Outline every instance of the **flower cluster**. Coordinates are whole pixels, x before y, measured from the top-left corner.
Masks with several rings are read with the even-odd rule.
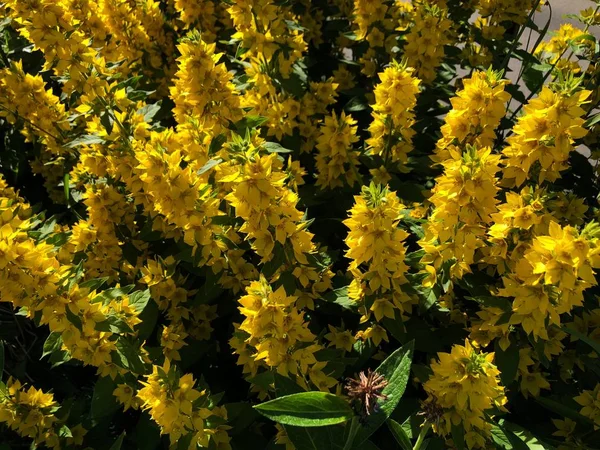
[[[427,398],[407,423],[425,422],[414,446],[484,448],[529,445],[592,448],[600,422],[597,379],[600,333],[600,164],[600,75],[593,27],[600,22],[600,5],[586,9],[548,38],[532,39],[551,0],[330,0],[316,3],[306,0],[5,0],[0,6],[0,325],[0,434],[9,447],[42,446],[53,449],[142,447],[145,440],[176,449],[266,447],[282,443],[287,449],[320,448],[348,447],[351,433],[359,446],[389,447],[389,433],[374,432],[404,392],[401,408]],[[305,431],[283,422],[276,427],[251,411],[265,412],[263,401],[286,402],[295,394],[337,403],[347,425]],[[538,416],[530,435],[529,404],[552,413]],[[508,82],[516,58],[522,63]]]
[[[384,163],[391,163],[401,167],[405,166],[408,160],[407,155],[412,149],[412,138],[416,132],[411,128],[414,123],[414,115],[413,111],[419,91],[420,80],[414,77],[414,71],[395,62],[378,75],[381,81],[374,89],[375,101],[373,108],[373,120],[369,127],[370,138],[365,141],[373,154],[382,156]]]
[[[439,362],[433,362],[431,366],[433,374],[425,384],[424,388],[428,395],[425,403],[434,405],[442,409],[441,417],[437,421],[436,432],[445,435],[450,434],[452,427],[460,423],[465,428],[465,439],[469,448],[485,446],[485,435],[489,436],[492,428],[486,419],[486,414],[495,408],[503,412],[507,400],[504,394],[504,389],[499,382],[499,371],[493,363],[494,353],[478,353],[467,340],[464,345],[454,345],[450,353],[438,353]]]
[[[217,446],[228,443],[229,439],[226,432],[227,427],[217,425],[213,430],[210,426],[211,418],[215,423],[214,417],[226,419],[228,414],[224,408],[218,407],[209,409],[210,399],[205,390],[200,391],[194,388],[196,381],[190,373],[179,377],[175,367],[170,365],[168,358],[163,366],[153,366],[152,373],[146,377],[146,381],[141,382],[143,386],[136,394],[141,404],[141,409],[147,410],[153,419],[160,427],[161,434],[167,434],[172,444],[177,443],[183,436],[191,435],[191,440],[186,448],[192,450],[199,446],[208,447],[210,437]]]
[[[405,275],[408,269],[404,261],[406,250],[403,242],[409,234],[397,227],[401,217],[401,210],[405,208],[399,201],[396,193],[380,185],[372,184],[364,187],[360,196],[355,196],[355,203],[350,212],[350,216],[344,223],[349,229],[346,241],[348,248],[346,255],[351,261],[349,269],[353,277],[353,291],[350,296],[362,305],[364,315],[369,316],[372,312],[378,322],[385,317],[395,319],[394,309],[398,309],[401,315],[410,312],[412,300],[401,288],[407,281]]]

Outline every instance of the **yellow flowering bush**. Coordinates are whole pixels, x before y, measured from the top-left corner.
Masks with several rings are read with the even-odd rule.
[[[595,0],[552,30],[554,0],[3,0],[0,9],[0,449],[184,450],[595,449],[600,439],[600,43],[594,32],[600,24],[600,2]]]

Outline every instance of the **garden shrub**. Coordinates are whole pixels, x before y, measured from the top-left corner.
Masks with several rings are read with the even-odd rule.
[[[600,439],[600,313],[598,279],[600,264],[600,43],[592,32],[600,23],[600,4],[597,0],[552,32],[553,1],[537,0],[239,0],[4,0],[0,5],[0,174],[0,449],[279,449],[296,450],[411,449],[594,449]]]

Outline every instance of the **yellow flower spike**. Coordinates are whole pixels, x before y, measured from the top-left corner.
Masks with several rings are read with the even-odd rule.
[[[486,420],[486,416],[493,407],[504,411],[503,405],[508,401],[504,395],[504,389],[499,383],[499,372],[493,363],[494,353],[480,353],[471,346],[467,339],[464,346],[458,345],[453,346],[450,353],[438,353],[438,361],[434,361],[431,366],[433,374],[424,385],[428,398],[425,404],[434,404],[443,411],[444,416],[451,417],[450,421],[440,421],[434,431],[444,436],[451,433],[450,424],[464,427],[466,434],[471,433],[471,445],[480,445],[491,438],[491,429]]]

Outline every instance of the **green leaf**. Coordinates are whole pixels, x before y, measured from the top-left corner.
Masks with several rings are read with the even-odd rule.
[[[108,135],[112,134],[113,129],[114,125],[114,120],[111,114],[111,111],[106,111],[101,114],[100,121],[101,123],[104,127]]]
[[[452,424],[451,431],[453,442],[457,450],[465,450],[466,448],[464,432],[464,429],[461,424],[457,425]]]
[[[394,351],[376,370],[376,373],[383,376],[389,384],[383,389],[382,394],[387,397],[378,403],[378,408],[372,413],[367,418],[356,437],[355,442],[356,447],[366,441],[390,416],[395,409],[404,393],[409,378],[414,348],[414,340]]]
[[[69,205],[70,203],[70,175],[69,173],[65,173],[63,177],[63,187],[66,204]]]
[[[512,305],[510,299],[504,297],[488,296],[466,296],[465,298],[476,302],[486,307],[495,307],[501,309],[506,312],[512,311]]]
[[[497,340],[495,346],[495,361],[496,365],[500,371],[500,377],[503,385],[507,386],[511,384],[515,378],[517,373],[519,362],[519,350],[513,342],[506,351],[502,350]]]
[[[358,416],[354,416],[351,421],[347,422],[344,431],[344,437],[345,435],[343,450],[352,450],[354,447],[354,440],[359,429],[360,425],[360,420]]]
[[[134,439],[136,444],[136,448],[140,450],[155,450],[160,444],[160,430],[157,424],[151,418],[147,412],[141,414],[134,431]]]
[[[0,341],[0,381],[2,380],[3,376],[5,361],[4,341]]]
[[[147,340],[151,336],[154,329],[158,320],[159,313],[159,309],[155,302],[150,302],[143,311],[138,317],[142,321],[136,327],[138,338],[142,340]]]
[[[222,159],[211,159],[201,168],[197,171],[197,175],[201,175],[205,173],[211,169],[215,167],[223,161]]]
[[[69,306],[68,305],[65,309],[67,319],[79,330],[81,331],[82,329],[82,322],[80,318],[72,312]]]
[[[271,142],[266,142],[261,146],[270,153],[292,153],[292,150],[286,148],[277,143]]]
[[[62,343],[63,343],[61,334],[57,332],[51,332],[44,343],[43,347],[43,351],[42,358],[55,352],[56,351],[60,351],[62,347]]]
[[[116,315],[112,314],[107,316],[105,320],[100,322],[97,322],[95,326],[95,330],[100,331],[116,333],[133,333],[133,331],[129,324],[123,319]]]
[[[349,287],[345,286],[329,292],[322,297],[325,301],[337,304],[343,308],[348,310],[354,312],[358,309],[357,303],[350,299],[348,295],[348,288]]]
[[[595,340],[590,338],[586,335],[573,328],[568,327],[563,325],[562,330],[569,334],[578,338],[583,342],[589,345],[594,351],[600,355],[600,342],[595,341]]]
[[[492,440],[499,446],[508,450],[528,450],[529,448],[522,440],[511,431],[500,425],[494,425],[491,430],[492,436]]]
[[[58,432],[59,437],[64,438],[72,438],[73,436],[70,428],[65,424],[63,424],[60,428]]]
[[[191,432],[187,432],[189,433],[185,435],[181,437],[180,437],[175,448],[175,450],[189,450],[190,447],[194,436],[195,435]]]
[[[100,293],[92,299],[92,304],[100,301],[105,302],[121,297],[128,295],[135,287],[134,285],[129,285],[117,288],[113,288],[105,290]]]
[[[345,112],[356,112],[365,110],[370,109],[366,98],[362,97],[352,97],[344,107]]]
[[[125,432],[123,432],[119,437],[113,444],[110,448],[109,450],[120,450],[123,443],[123,441],[125,437]]]
[[[318,427],[342,423],[352,418],[353,412],[349,404],[340,397],[329,393],[321,392],[304,392],[276,398],[276,399],[254,406],[257,411],[266,417],[278,423],[289,425],[305,427]]]
[[[158,103],[152,104],[148,104],[144,106],[137,111],[138,114],[143,115],[145,123],[146,122],[151,122],[155,115],[160,111],[161,107],[161,105],[159,101]]]
[[[141,313],[146,307],[151,297],[150,291],[151,290],[147,289],[143,291],[137,291],[129,295],[129,304],[136,312]]]
[[[336,425],[321,427],[299,427],[287,425],[283,426],[290,440],[296,449],[319,450],[342,450],[346,437],[343,431],[348,428],[348,422],[346,422],[346,428]],[[274,378],[275,389],[278,397],[303,392],[305,391],[293,381],[275,373]]]
[[[262,272],[265,277],[269,278],[275,274],[277,270],[278,270],[284,265],[286,258],[284,247],[277,243],[272,253],[272,259],[265,263],[263,267]]]
[[[90,416],[93,421],[111,415],[115,412],[120,409],[120,405],[113,395],[113,392],[117,386],[115,382],[108,376],[97,379],[96,384],[95,384],[91,402]]]
[[[409,437],[403,427],[397,422],[392,419],[388,419],[386,422],[389,429],[392,434],[402,449],[403,450],[412,450],[412,445]]]
[[[268,121],[267,117],[260,116],[254,116],[250,115],[245,117],[239,121],[235,125],[236,129],[241,133],[239,134],[244,134],[245,130],[252,129],[259,127]]]
[[[588,119],[586,121],[583,126],[586,128],[590,128],[594,126],[595,124],[600,123],[600,113],[598,113]]]
[[[84,145],[102,144],[106,141],[104,139],[96,135],[83,135],[73,140],[66,145],[66,147],[73,148]]]
[[[226,134],[219,134],[212,139],[209,148],[209,155],[213,155],[214,154],[220,150],[227,139],[225,135]]]
[[[99,289],[103,285],[108,282],[109,278],[110,277],[104,277],[100,278],[93,279],[80,283],[79,286],[80,289],[89,289],[90,291],[94,291]]]
[[[144,362],[141,358],[139,348],[136,348],[133,344],[123,337],[121,337],[117,340],[116,345],[117,351],[112,353],[111,354],[113,362],[119,366],[131,371],[136,374],[145,374],[145,369]]]
[[[563,417],[569,418],[580,423],[587,424],[593,424],[592,420],[580,414],[575,410],[567,406],[566,402],[560,402],[544,397],[539,397],[535,399],[539,404],[543,406],[547,409]]]
[[[540,440],[529,431],[516,424],[503,420],[499,420],[499,426],[510,436],[512,447],[509,449],[514,449],[545,450],[554,450],[554,447],[545,443]],[[519,440],[523,443],[523,446],[515,441],[515,438]]]

